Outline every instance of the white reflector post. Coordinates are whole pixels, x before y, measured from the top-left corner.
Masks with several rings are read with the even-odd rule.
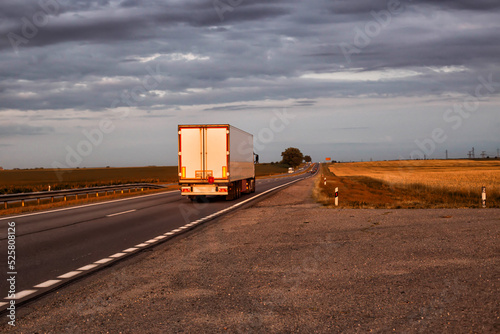
[[[338,206],[338,187],[336,187],[335,190],[335,206]]]
[[[486,188],[484,185],[482,188],[482,207],[485,208],[486,208]]]

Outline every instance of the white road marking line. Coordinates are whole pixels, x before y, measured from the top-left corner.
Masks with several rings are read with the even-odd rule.
[[[93,263],[100,264],[104,264],[113,260],[112,258],[103,258],[103,259],[96,261]]]
[[[105,216],[107,217],[111,217],[115,216],[129,213],[134,212],[138,209],[132,209],[134,210],[130,210],[122,212],[111,214]]]
[[[187,226],[182,226],[178,229],[184,230],[182,229],[186,229],[189,227]]]
[[[138,245],[135,247],[142,247],[146,246],[173,234],[189,227],[207,220],[224,212],[229,211],[269,192],[304,179],[301,178],[273,188],[227,208],[219,211],[203,218],[185,225],[179,228]],[[111,261],[116,258],[126,255],[126,252],[131,252],[138,249],[136,248],[131,248],[124,250],[124,253],[117,253],[112,255],[108,258],[104,258],[94,262],[94,264],[87,265],[78,269],[77,271],[72,271],[57,277],[58,278],[70,278],[76,276],[84,271],[89,270],[98,266],[98,264],[103,264]],[[10,297],[4,299],[21,299],[39,290],[25,290],[16,294],[14,298]],[[60,282],[60,280],[49,280],[39,284],[34,288],[41,288],[48,287]],[[108,216],[112,216],[136,211],[136,209],[114,214]],[[109,201],[107,202],[96,203],[85,206],[90,206],[104,204],[117,201]],[[52,212],[54,211],[48,211],[37,213],[24,215],[22,216],[27,216]],[[79,207],[72,207],[59,210],[54,210],[57,211],[63,211],[77,208]],[[159,194],[155,194],[143,196],[141,197],[147,197],[157,195],[165,194],[164,192]],[[0,307],[7,305],[9,303],[0,302]],[[1,218],[0,220],[11,219],[11,217],[7,217],[5,218]],[[136,198],[131,198],[129,199],[121,199],[123,200],[138,199]]]
[[[134,248],[129,248],[122,251],[126,253],[132,252],[138,249],[139,248],[132,247]]]
[[[84,266],[76,270],[85,271],[86,271],[94,268],[98,266],[98,264],[91,264]]]
[[[33,287],[36,288],[46,288],[58,283],[62,281],[60,280],[48,280]]]
[[[0,218],[0,220],[10,220],[19,218],[24,217],[44,214],[57,212],[77,209],[87,207],[101,205],[118,202],[137,199],[145,198],[153,196],[165,195],[166,194],[171,194],[175,192],[179,192],[179,190],[175,190],[171,191],[154,194],[145,195],[134,197],[121,199],[90,204],[59,209],[55,210],[38,212],[28,214],[6,217]]]
[[[141,244],[136,245],[133,247],[138,247],[139,248],[144,247],[149,245],[145,243],[141,243]]]
[[[75,276],[81,273],[81,271],[72,271],[70,272],[69,272],[65,274],[59,276],[56,278],[70,278]]]
[[[25,290],[18,293],[15,293],[15,296],[11,297],[7,297],[4,299],[13,299],[18,300],[23,298],[29,295],[38,291],[39,290]]]

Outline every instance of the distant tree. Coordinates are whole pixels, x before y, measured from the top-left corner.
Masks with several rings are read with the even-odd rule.
[[[300,150],[297,148],[289,147],[291,148],[287,148],[284,152],[281,153],[282,157],[282,163],[287,164],[294,168],[298,166],[302,163],[304,157]]]
[[[311,162],[312,160],[312,159],[309,155],[305,155],[307,156],[304,156],[304,160],[307,164],[307,162]]]

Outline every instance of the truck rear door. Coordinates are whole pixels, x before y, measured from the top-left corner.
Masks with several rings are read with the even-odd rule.
[[[210,177],[217,179],[227,179],[228,173],[228,140],[227,127],[180,127],[179,130],[179,171],[181,180],[185,179],[205,181]]]

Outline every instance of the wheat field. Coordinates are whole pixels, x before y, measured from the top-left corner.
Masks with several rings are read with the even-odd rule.
[[[500,191],[500,161],[496,160],[487,161],[483,160],[479,161],[469,160],[416,160],[394,161],[361,162],[357,163],[342,163],[329,166],[330,170],[337,176],[364,176],[383,181],[394,186],[409,188],[417,186],[422,187],[445,189],[451,191],[472,192],[476,193],[481,191],[484,185],[488,191],[492,191],[496,193]]]

